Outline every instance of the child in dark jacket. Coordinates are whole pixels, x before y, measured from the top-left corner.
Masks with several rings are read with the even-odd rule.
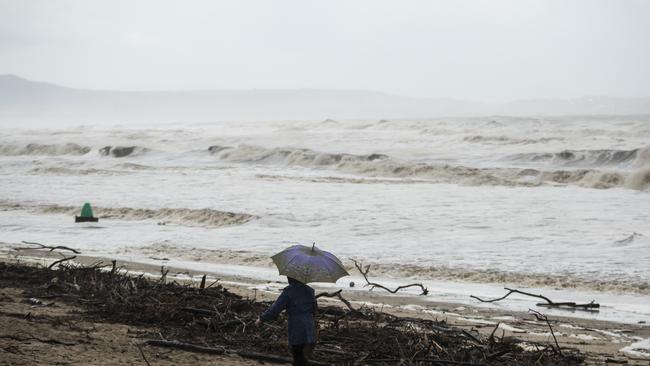
[[[289,286],[285,287],[276,301],[257,319],[256,324],[258,326],[263,322],[275,319],[282,311],[286,309],[288,316],[288,339],[294,359],[294,365],[300,366],[308,364],[305,351],[312,349],[316,342],[315,315],[317,311],[317,303],[315,297],[314,290],[310,287],[288,276]]]

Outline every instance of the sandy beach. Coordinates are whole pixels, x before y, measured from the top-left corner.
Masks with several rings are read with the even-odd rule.
[[[27,299],[28,286],[2,287],[0,322],[4,330],[0,340],[6,364],[49,364],[55,362],[66,364],[143,364],[140,348],[151,364],[217,364],[232,365],[257,363],[234,355],[207,355],[138,345],[139,336],[152,330],[130,324],[102,323],[84,315],[84,311],[74,304],[62,299],[41,300],[46,306],[39,305]],[[400,317],[443,320],[451,326],[474,331],[486,336],[495,333],[502,337],[511,337],[533,344],[552,344],[554,340],[546,323],[538,320],[530,313],[508,311],[433,301],[411,296],[395,296],[376,290],[372,292],[364,291],[343,291],[343,295],[355,307],[370,307]],[[650,361],[649,351],[644,349],[643,340],[650,338],[650,328],[645,324],[627,324],[586,319],[573,316],[568,311],[566,316],[550,316],[549,320],[561,349],[575,349],[586,357],[585,364],[618,364],[647,365]],[[216,281],[238,295],[260,301],[273,301],[284,284],[275,282],[265,282],[240,276],[225,276],[219,273],[191,273],[184,269],[167,267],[169,281],[197,284],[205,274],[209,283]],[[37,250],[25,250],[4,255],[3,262],[45,266],[61,258],[60,253]],[[145,274],[149,278],[160,278],[161,267],[125,262],[118,263],[133,275]],[[101,260],[110,264],[110,258],[76,256],[75,262],[87,265]],[[320,305],[345,306],[337,299],[319,298]]]

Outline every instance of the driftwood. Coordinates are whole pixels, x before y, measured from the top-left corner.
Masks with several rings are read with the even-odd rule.
[[[583,310],[596,311],[600,308],[600,304],[596,303],[592,300],[590,303],[586,303],[580,304],[573,302],[554,302],[548,298],[544,296],[530,293],[515,289],[503,288],[508,291],[505,295],[499,298],[491,299],[488,300],[472,295],[469,296],[481,302],[487,302],[485,303],[496,302],[502,300],[506,298],[513,293],[517,293],[528,296],[543,299],[547,303],[537,303],[536,306],[552,307],[556,307],[560,308],[564,307],[578,309]]]
[[[167,283],[166,282],[167,274],[169,273],[169,269],[164,266],[161,266],[160,272],[161,270],[161,275],[160,282],[163,284]]]
[[[341,295],[342,290],[340,288],[339,290],[334,292],[330,293],[325,292],[317,294],[315,297],[317,299],[321,297],[326,297],[330,298],[335,297],[337,298],[346,305],[349,310],[353,312],[357,310],[352,307],[352,306],[350,302]]]
[[[181,349],[184,350],[194,352],[212,354],[216,354],[220,355],[225,353],[225,347],[211,347],[198,345],[176,341],[158,340],[148,340],[144,342],[147,345],[160,347]]]
[[[144,353],[140,344],[139,343],[135,343],[135,344],[139,351],[143,359],[147,366],[151,366],[151,365],[147,359]]]
[[[537,311],[530,309],[529,308],[529,312],[533,313],[538,320],[544,320],[547,324],[550,330],[552,336],[554,340],[556,347],[555,351],[560,355],[562,355],[562,352],[559,345],[553,329],[549,321],[547,316]]]
[[[198,315],[210,317],[216,315],[217,315],[217,313],[211,310],[206,309],[202,309],[189,307],[185,307],[180,310]]]
[[[14,250],[18,250],[39,249],[47,249],[51,252],[55,250],[67,250],[72,252],[75,254],[81,254],[81,252],[75,249],[64,246],[50,246],[35,242],[23,241],[21,242],[24,244],[32,245],[36,245],[39,247],[37,248],[28,248],[30,247],[22,248],[14,248]]]
[[[158,279],[149,279],[141,275],[130,275],[114,264],[115,270],[89,267],[71,262],[61,263],[56,270],[0,262],[0,288],[7,287],[28,286],[26,297],[57,298],[83,308],[86,316],[94,321],[149,326],[156,339],[151,345],[177,341],[163,346],[173,347],[183,343],[212,349],[190,347],[192,352],[234,353],[244,357],[275,362],[286,362],[287,353],[286,338],[287,317],[283,314],[272,324],[256,327],[250,325],[271,303],[250,300],[231,292],[219,284],[201,289],[195,284],[179,284],[173,281],[162,282]],[[465,330],[434,319],[400,317],[371,308],[359,307],[354,312],[342,307],[323,304],[317,316],[319,327],[319,345],[313,350],[314,365],[414,365],[462,365],[521,366],[544,365],[571,366],[579,364],[584,357],[576,351],[569,349],[563,350],[561,356],[545,343],[535,350],[523,349],[517,345],[523,341],[493,334],[490,339],[469,329]],[[134,357],[143,361],[142,354],[133,347]],[[73,292],[69,284],[76,285]],[[51,281],[54,275],[59,281]]]
[[[429,291],[423,284],[419,283],[414,283],[406,285],[402,285],[392,290],[380,284],[374,282],[370,282],[368,278],[368,273],[370,269],[371,265],[366,265],[365,267],[360,263],[353,259],[351,259],[354,263],[357,269],[364,278],[366,282],[364,286],[371,286],[370,291],[371,291],[375,288],[380,288],[394,294],[403,289],[414,287],[419,287],[422,291],[420,295],[427,295]]]
[[[58,264],[62,263],[66,261],[72,260],[76,258],[76,256],[72,256],[64,258],[63,258],[52,263],[48,266],[48,269],[51,269]]]

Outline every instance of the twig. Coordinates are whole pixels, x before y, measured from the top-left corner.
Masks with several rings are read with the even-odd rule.
[[[166,284],[166,278],[169,271],[169,269],[167,269],[163,266],[161,266],[161,275],[160,282],[164,284],[165,282]]]
[[[354,262],[355,266],[364,278],[366,282],[366,286],[371,286],[370,291],[371,291],[375,288],[380,288],[394,294],[403,289],[413,287],[419,287],[422,291],[420,295],[427,295],[429,291],[423,284],[419,283],[415,283],[406,285],[402,285],[392,290],[380,284],[369,281],[368,277],[368,273],[370,269],[370,265],[366,265],[364,269],[360,263],[353,259],[350,259]]]
[[[135,344],[139,351],[141,355],[147,366],[151,366],[149,362],[144,354],[143,350],[142,349],[140,344],[136,342],[135,343]]]
[[[500,325],[500,322],[497,322],[496,326],[495,326],[490,335],[488,338],[488,340],[491,344],[494,340],[494,335],[495,333],[498,329]]]
[[[59,264],[66,261],[75,259],[76,257],[77,256],[73,256],[69,257],[63,258],[54,262],[48,266],[48,269],[51,269],[58,264]]]
[[[352,306],[350,302],[341,295],[342,290],[340,288],[338,291],[330,293],[324,292],[318,294],[314,297],[317,299],[321,297],[326,297],[330,298],[335,297],[337,298],[347,306],[350,311],[354,312],[356,311]]]
[[[211,310],[203,309],[189,307],[185,307],[180,310],[187,312],[188,312],[199,315],[206,316],[210,317],[216,315],[216,312],[215,312]]]
[[[556,350],[559,355],[562,355],[562,353],[553,329],[549,321],[547,316],[537,311],[530,309],[528,311],[536,315],[537,319],[543,319],[547,324],[550,330],[552,336],[555,342],[555,344],[557,348]]]
[[[18,250],[37,249],[47,249],[51,252],[55,250],[68,250],[74,253],[75,254],[81,254],[81,252],[75,249],[64,246],[48,246],[40,243],[34,242],[22,241],[23,244],[33,245],[37,245],[41,248],[14,248],[14,250]]]
[[[515,289],[506,288],[503,288],[508,291],[505,295],[499,298],[491,299],[487,300],[481,298],[474,295],[470,295],[470,297],[482,302],[488,303],[495,302],[502,300],[506,298],[513,293],[517,293],[528,296],[543,299],[547,303],[537,303],[536,306],[557,307],[569,307],[579,309],[590,310],[599,309],[600,305],[592,300],[590,303],[582,304],[578,304],[574,302],[554,302],[548,298],[544,296],[530,293]]]

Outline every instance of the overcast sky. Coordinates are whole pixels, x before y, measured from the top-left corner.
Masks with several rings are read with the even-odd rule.
[[[133,90],[154,89],[238,89],[333,88],[375,90],[410,96],[459,98],[492,101],[538,97],[571,97],[587,95],[606,95],[628,97],[650,97],[650,1],[638,0],[586,1],[555,0],[469,1],[352,0],[168,1],[108,1],[0,0],[0,74],[15,74],[28,78],[84,88]]]

